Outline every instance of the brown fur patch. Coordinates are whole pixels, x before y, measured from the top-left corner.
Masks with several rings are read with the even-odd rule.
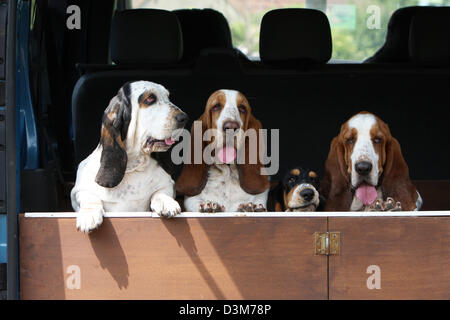
[[[102,126],[101,135],[101,139],[105,144],[112,145],[114,140],[114,139],[109,130],[103,125]]]
[[[310,171],[309,173],[309,177],[314,178],[318,177],[317,176],[317,175],[314,171]]]
[[[281,212],[283,211],[282,204],[280,202],[276,202],[275,207],[275,211],[277,212]]]
[[[236,105],[239,109],[239,106],[244,106],[246,110],[245,114],[240,112],[240,117],[242,121],[244,129],[243,127],[243,129],[244,131],[248,129],[249,122],[249,118],[251,114],[251,108],[249,103],[247,99],[243,94],[239,92],[236,98]]]
[[[292,170],[291,170],[290,174],[291,172],[291,174],[296,176],[300,175],[300,170],[298,169],[294,169]]]
[[[387,145],[386,142],[392,139],[389,128],[382,120],[375,116],[376,120],[376,124],[370,129],[370,134],[375,152],[377,153],[379,157],[378,162],[379,174],[383,173],[386,160],[386,149]],[[377,137],[381,141],[378,143],[373,142]]]
[[[217,119],[219,118],[222,111],[226,103],[226,97],[224,93],[222,91],[218,90],[213,93],[209,98],[206,105],[205,112],[208,116],[207,127],[207,129],[217,129]],[[213,107],[217,105],[217,104],[221,104],[221,109],[216,111],[212,110]]]
[[[296,188],[295,187],[291,189],[287,195],[285,191],[283,194],[284,198],[284,204],[287,209],[288,207],[289,200],[290,202],[292,198]]]

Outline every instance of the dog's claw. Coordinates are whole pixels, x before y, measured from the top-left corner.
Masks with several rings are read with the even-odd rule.
[[[210,213],[223,212],[225,211],[225,207],[217,203],[207,202],[205,203],[200,203],[199,208],[199,212],[204,213]]]
[[[401,204],[401,203],[397,201],[397,202],[392,198],[391,197],[387,197],[386,201],[384,201],[380,199],[376,200],[368,209],[368,211],[375,212],[383,212],[398,211],[402,211]]]
[[[261,204],[254,204],[250,202],[251,203],[240,204],[237,211],[240,212],[264,212],[268,210]]]
[[[261,204],[259,204],[259,206],[258,204],[254,210],[256,212],[267,212],[267,209]]]

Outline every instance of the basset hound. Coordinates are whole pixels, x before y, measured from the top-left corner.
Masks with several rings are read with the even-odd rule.
[[[326,198],[326,211],[392,211],[403,210],[407,211],[420,210],[422,203],[422,198],[409,178],[409,169],[403,157],[399,142],[392,136],[388,125],[375,115],[368,112],[359,112],[342,125],[339,135],[332,140],[328,157],[325,166],[325,176],[321,184],[321,192]]]
[[[155,152],[162,152],[167,151],[177,138],[189,117],[169,100],[169,92],[161,85],[145,81],[127,82],[111,100],[103,115],[100,141],[96,149],[84,160],[79,165],[75,185],[71,192],[71,198],[73,209],[78,212],[76,227],[83,232],[90,232],[99,226],[103,220],[104,211],[147,211],[151,210],[162,216],[170,217],[175,215],[181,211],[179,204],[174,200],[175,193],[174,182],[171,177],[151,155]]]
[[[297,166],[288,171],[273,192],[273,197],[275,201],[274,211],[293,212],[304,212],[319,211],[323,210],[324,204],[324,198],[319,193],[319,189],[320,185],[319,178],[316,172]]]
[[[262,127],[260,122],[252,114],[250,105],[246,97],[240,92],[233,90],[218,90],[211,95],[207,101],[204,112],[194,124],[191,130],[191,163],[185,163],[181,174],[176,183],[176,189],[178,193],[185,196],[184,205],[186,211],[197,212],[211,212],[266,211],[266,205],[269,188],[269,178],[263,174],[264,168],[260,160],[259,132]],[[195,140],[201,145],[200,161],[195,162]],[[249,137],[251,132],[255,133],[253,143]],[[195,130],[196,123],[199,125],[199,130]],[[209,158],[207,151],[211,151]]]

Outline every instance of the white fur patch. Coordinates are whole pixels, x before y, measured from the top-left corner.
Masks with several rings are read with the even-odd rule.
[[[156,192],[152,197],[151,202],[151,207],[152,211],[157,213],[158,215],[169,218],[173,217],[181,212],[180,204],[171,197],[163,193]]]
[[[423,202],[423,200],[419,192],[417,191],[416,190],[418,197],[416,201],[416,209],[415,207],[414,211],[418,211],[422,208]]]
[[[243,130],[238,130],[238,131],[234,133],[232,141],[229,138],[231,137],[225,137],[225,133],[222,129],[225,122],[228,121],[233,121],[238,123],[241,129],[243,128],[243,124],[238,107],[237,103],[237,99],[239,92],[235,90],[222,89],[221,91],[225,96],[226,103],[223,107],[219,116],[216,121],[217,132],[216,133],[216,146],[222,146],[226,142],[230,147],[232,143],[236,149],[240,149],[244,134]],[[234,136],[236,139],[236,145],[234,145]]]
[[[243,124],[240,115],[237,104],[237,97],[239,92],[234,90],[221,90],[225,95],[226,101],[225,105],[222,110],[216,124],[218,129],[223,127],[224,122],[229,120],[238,122],[241,128]]]
[[[372,165],[372,170],[369,175],[369,183],[375,186],[378,182],[378,176],[379,172],[378,163],[379,155],[375,151],[370,133],[370,131],[376,123],[376,118],[371,114],[358,114],[350,119],[348,122],[348,127],[352,129],[353,128],[357,130],[357,136],[351,157],[352,164],[351,181],[353,186],[356,186],[359,182],[359,176],[355,169],[355,164],[360,161],[369,161]]]

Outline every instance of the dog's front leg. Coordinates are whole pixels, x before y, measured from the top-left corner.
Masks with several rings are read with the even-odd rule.
[[[97,197],[88,192],[79,191],[76,195],[76,200],[78,203],[78,211],[76,223],[77,230],[79,230],[85,233],[89,233],[100,226],[103,221],[104,210],[103,206],[103,202]]]
[[[170,190],[159,190],[153,194],[151,198],[151,202],[150,206],[152,211],[155,212],[162,217],[171,218],[175,216],[181,212],[181,208],[177,201],[173,199],[173,197],[169,195],[171,193]],[[173,190],[172,193],[173,195]]]

